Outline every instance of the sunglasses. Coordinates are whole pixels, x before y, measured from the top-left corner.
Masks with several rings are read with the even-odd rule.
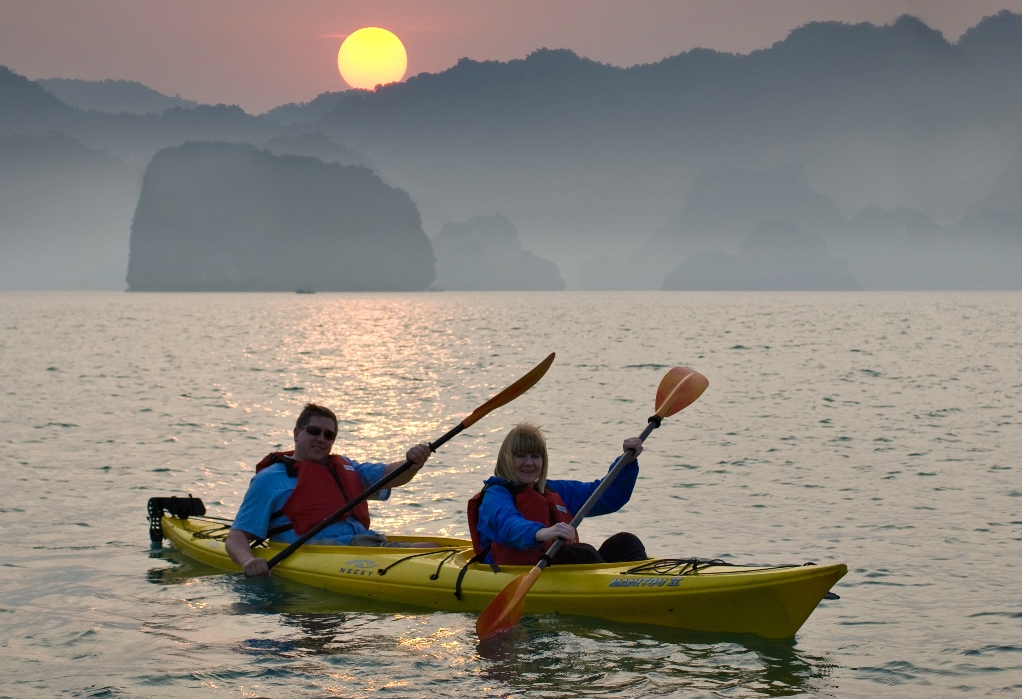
[[[327,441],[334,441],[337,435],[336,432],[329,430],[324,430],[317,426],[308,425],[303,428],[306,433],[314,437],[318,437],[322,434]]]

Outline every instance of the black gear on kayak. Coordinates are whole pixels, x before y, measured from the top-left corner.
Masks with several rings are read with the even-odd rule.
[[[153,497],[148,500],[147,507],[150,539],[154,543],[161,544],[164,537],[161,524],[164,512],[181,519],[186,519],[191,516],[200,516],[205,515],[206,509],[201,499],[195,498],[189,493],[187,500],[176,496],[166,497]]]
[[[686,558],[684,559],[657,559],[639,566],[626,570],[621,574],[648,574],[681,576],[693,573],[698,573],[699,569],[711,566],[734,566],[735,564],[726,562],[720,559]]]
[[[483,562],[485,558],[489,553],[489,546],[483,552],[472,557],[465,565],[461,567],[455,586],[454,596],[460,601],[462,600],[461,589],[463,580],[469,567],[473,564]],[[488,563],[495,574],[500,572],[498,565],[494,562]]]
[[[430,576],[430,580],[435,581],[439,579],[440,571],[445,563],[446,563],[457,555],[458,550],[451,550],[449,554],[442,559],[438,565],[437,569],[434,574]]]
[[[432,549],[420,553],[412,554],[399,559],[385,568],[376,569],[379,576],[385,576],[389,570],[399,564],[411,559],[421,557],[443,553],[447,554],[440,562],[436,572],[430,576],[430,580],[437,580],[439,577],[439,572],[443,565],[457,554],[462,549]]]

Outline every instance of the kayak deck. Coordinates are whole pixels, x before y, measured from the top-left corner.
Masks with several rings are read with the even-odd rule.
[[[567,614],[717,633],[750,633],[772,638],[786,638],[794,635],[834,584],[848,571],[844,564],[791,566],[740,566],[696,559],[652,559],[644,562],[550,566],[538,580],[526,599],[525,614]],[[274,574],[316,587],[368,598],[451,611],[479,612],[516,576],[528,571],[531,566],[503,566],[497,573],[487,564],[472,564],[466,569],[458,597],[455,593],[457,578],[473,555],[470,541],[456,538],[387,536],[392,541],[431,541],[437,549],[306,545],[274,568]],[[164,534],[183,554],[208,565],[225,570],[240,571],[223,546],[230,524],[200,516],[183,519],[164,514],[161,523]],[[282,544],[269,543],[252,551],[267,560],[286,547]]]

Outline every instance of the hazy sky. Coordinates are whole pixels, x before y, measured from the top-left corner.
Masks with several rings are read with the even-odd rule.
[[[345,35],[366,25],[389,28],[405,42],[409,56],[408,75],[445,70],[464,56],[479,60],[522,58],[537,47],[568,48],[592,59],[621,66],[652,62],[699,46],[743,54],[783,39],[791,29],[808,22],[830,20],[887,24],[906,12],[918,17],[953,41],[983,17],[1004,9],[1022,13],[1022,0],[375,0],[358,2],[335,0],[0,0],[0,63],[32,79],[51,77],[136,80],[165,93],[203,102],[238,104],[255,114],[286,102],[307,101],[321,92],[346,89],[336,69],[336,52]]]

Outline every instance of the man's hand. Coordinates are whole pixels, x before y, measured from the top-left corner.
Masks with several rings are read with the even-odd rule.
[[[272,576],[272,570],[270,569],[266,560],[258,557],[253,556],[249,561],[245,563],[243,567],[244,571],[247,576],[258,576],[256,575],[268,576]]]
[[[431,454],[429,446],[424,444],[418,444],[409,449],[406,455],[406,459],[412,462],[411,470],[416,471],[422,467],[427,461]]]
[[[425,444],[418,444],[410,448],[406,453],[406,459],[411,465],[401,475],[397,477],[391,482],[389,487],[398,487],[407,483],[413,478],[430,457],[431,453],[429,446]],[[388,475],[395,469],[403,465],[404,461],[388,464],[385,474]]]
[[[266,576],[272,576],[272,571],[268,565],[267,561],[252,554],[249,540],[255,538],[240,530],[232,529],[228,534],[225,544],[225,548],[231,559],[243,569],[246,575],[251,576],[261,575]]]

